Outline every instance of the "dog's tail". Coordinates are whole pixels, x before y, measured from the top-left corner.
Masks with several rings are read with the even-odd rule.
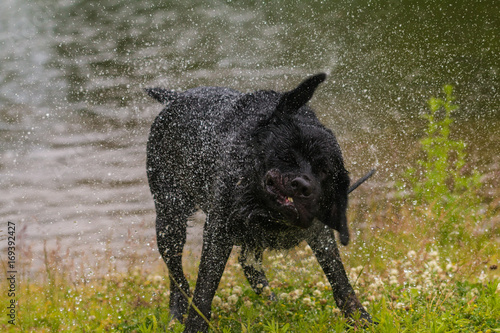
[[[350,186],[348,190],[348,194],[355,190],[358,187],[364,182],[372,176],[376,171],[377,170],[373,169],[366,174],[352,185]]]
[[[178,97],[179,93],[169,90],[163,88],[159,88],[157,87],[155,88],[147,88],[143,89],[148,93],[148,95],[152,97],[158,101],[163,104],[166,104],[174,100]]]

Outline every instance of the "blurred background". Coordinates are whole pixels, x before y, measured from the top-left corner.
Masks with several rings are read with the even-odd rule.
[[[290,1],[212,1],[38,0],[3,0],[0,21],[0,227],[4,231],[8,221],[15,222],[22,246],[38,254],[46,246],[76,253],[113,249],[117,258],[131,249],[154,253],[154,208],[145,173],[145,150],[149,127],[162,106],[144,94],[143,88],[153,86],[182,90],[202,85],[226,86],[245,92],[260,89],[288,90],[308,75],[323,71],[330,75],[311,102],[321,120],[336,133],[353,179],[375,166],[379,169],[377,175],[353,195],[352,202],[384,200],[391,192],[392,185],[415,159],[426,122],[421,117],[431,96],[440,96],[443,84],[453,84],[460,109],[456,112],[453,135],[467,142],[468,168],[485,172],[489,195],[498,197],[498,181],[500,174],[500,86],[498,76],[500,60],[500,1],[417,0],[407,1],[374,0]],[[190,247],[199,244],[199,227],[191,231]]]

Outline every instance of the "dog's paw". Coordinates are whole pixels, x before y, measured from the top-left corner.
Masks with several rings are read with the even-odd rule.
[[[356,327],[365,328],[369,327],[371,325],[377,324],[379,323],[372,321],[371,317],[367,311],[363,309],[359,309],[350,315],[350,317]]]
[[[270,301],[274,302],[278,300],[278,298],[274,292],[270,292],[270,294],[268,296],[269,301]]]
[[[174,318],[178,320],[182,323],[184,322],[185,314],[186,316],[189,304],[189,303],[185,296],[180,292],[172,292],[170,296],[170,315]]]

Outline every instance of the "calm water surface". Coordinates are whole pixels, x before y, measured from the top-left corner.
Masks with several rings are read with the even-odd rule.
[[[457,133],[469,144],[470,166],[487,173],[491,196],[498,194],[500,132],[499,93],[500,25],[498,1],[282,1],[171,1],[3,0],[0,16],[0,223],[16,222],[24,246],[39,251],[45,242],[53,247],[58,243],[75,251],[136,248],[148,251],[154,232],[154,212],[145,174],[145,146],[149,126],[161,107],[142,93],[142,88],[152,86],[185,89],[201,85],[229,86],[244,91],[267,88],[279,90],[290,89],[309,74],[325,71],[331,74],[311,102],[324,122],[337,134],[353,177],[357,177],[374,165],[378,165],[378,175],[355,196],[376,196],[380,188],[391,184],[414,157],[424,123],[420,117],[430,96],[438,94],[444,84],[453,84],[460,108],[456,116]]]

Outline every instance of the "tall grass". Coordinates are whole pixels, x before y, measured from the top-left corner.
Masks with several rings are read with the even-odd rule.
[[[412,205],[419,208],[415,210],[419,218],[423,220],[424,231],[428,233],[435,231],[438,240],[441,245],[459,242],[475,242],[473,233],[479,222],[486,218],[485,211],[480,194],[482,183],[482,176],[477,170],[465,171],[467,156],[465,151],[466,145],[462,140],[454,140],[450,138],[451,128],[453,121],[452,115],[459,107],[454,103],[453,86],[447,85],[443,87],[444,99],[433,97],[428,100],[429,111],[422,116],[428,121],[424,137],[419,141],[424,156],[417,160],[416,167],[409,168],[405,174],[406,181],[399,184],[400,193],[410,194],[405,204],[408,204],[410,199]]]

